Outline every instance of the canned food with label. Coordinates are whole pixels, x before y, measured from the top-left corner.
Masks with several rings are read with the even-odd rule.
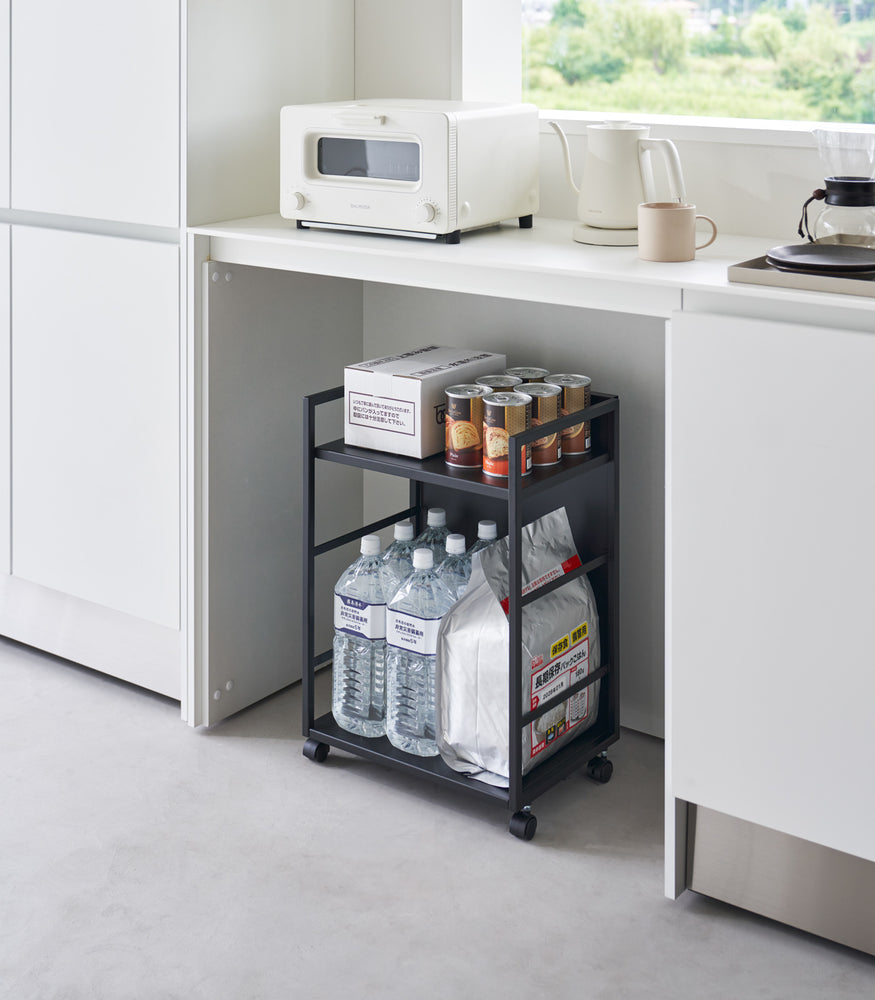
[[[532,396],[519,392],[499,392],[484,397],[483,452],[483,471],[489,476],[508,477],[508,459],[511,435],[528,430],[531,424],[531,410]],[[524,475],[530,473],[532,464],[531,447],[525,446],[522,451],[522,471]]]
[[[445,460],[447,465],[463,468],[480,468],[482,464],[483,397],[490,394],[492,390],[488,387],[474,384],[462,384],[449,387],[445,391],[447,402],[445,422]]]
[[[561,412],[563,416],[583,410],[591,404],[591,379],[585,375],[563,373],[551,375],[544,380],[546,384],[557,385],[562,388]],[[562,432],[562,450],[564,455],[576,455],[585,454],[591,450],[591,430],[589,421],[573,425]]]
[[[494,375],[488,375],[476,378],[474,383],[489,387],[491,392],[511,392],[515,390],[517,386],[522,385],[522,379],[516,376],[504,374],[498,374]]]
[[[560,415],[560,398],[562,394],[562,387],[541,383],[525,384],[525,392],[532,397],[532,408],[531,423],[533,427],[556,420]],[[532,466],[548,466],[558,464],[562,456],[562,444],[560,434],[554,433],[538,439],[532,443]]]
[[[542,383],[544,378],[550,374],[548,370],[540,367],[515,367],[506,369],[506,375],[520,378],[524,384],[531,383]]]

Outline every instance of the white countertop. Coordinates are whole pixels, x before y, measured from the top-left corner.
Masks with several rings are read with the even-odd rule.
[[[594,247],[573,242],[571,221],[536,217],[533,229],[521,229],[511,223],[463,234],[460,244],[319,230],[298,230],[293,222],[274,214],[190,228],[190,234],[209,237],[212,260],[354,279],[665,317],[682,307],[684,291],[788,301],[798,308],[800,301],[833,308],[875,309],[873,298],[728,282],[727,267],[762,256],[771,246],[797,241],[791,237],[755,238],[720,234],[713,245],[699,252],[693,262],[657,263],[638,260],[637,247]]]

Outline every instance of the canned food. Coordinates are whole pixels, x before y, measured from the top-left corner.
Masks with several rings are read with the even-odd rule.
[[[473,384],[462,384],[449,387],[445,391],[447,402],[445,421],[445,460],[447,465],[464,468],[480,468],[482,464],[483,397],[491,393],[489,387]]]
[[[508,477],[508,459],[511,435],[527,430],[530,426],[532,396],[519,392],[498,392],[483,397],[484,413],[483,436],[483,470],[488,476]],[[522,452],[522,472],[527,475],[531,470],[531,447],[524,446]]]
[[[577,374],[554,374],[544,380],[546,384],[558,385],[562,388],[561,412],[563,416],[579,411],[589,406],[591,401],[591,378]],[[590,421],[585,421],[562,431],[562,450],[565,455],[585,454],[591,450],[591,434]]]
[[[550,374],[547,369],[536,367],[515,367],[506,369],[507,376],[514,376],[520,378],[523,384],[530,383],[543,383],[544,378]]]
[[[560,415],[560,398],[563,390],[560,386],[541,383],[525,384],[525,393],[532,397],[531,425],[535,427],[556,420]],[[550,466],[560,462],[562,455],[561,435],[554,433],[532,442],[532,466]]]
[[[491,392],[511,392],[518,386],[522,384],[522,379],[515,376],[504,374],[498,375],[487,375],[475,379],[475,383],[481,385],[489,387]]]

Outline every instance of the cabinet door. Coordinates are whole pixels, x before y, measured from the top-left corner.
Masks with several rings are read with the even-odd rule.
[[[0,225],[0,577],[7,576],[11,570],[10,558],[11,468],[10,433],[10,403],[11,397],[9,300],[10,296],[9,248],[10,230],[9,225]]]
[[[672,318],[668,360],[668,571],[672,781],[674,797],[874,861],[875,798],[872,706],[875,702],[871,625],[875,596],[875,461],[874,335],[866,333],[686,312]]]
[[[179,250],[174,245],[14,226],[12,236],[12,571],[15,577],[176,631],[180,624],[180,531]]]
[[[12,0],[12,208],[162,226],[179,225],[180,41],[178,0],[78,0]]]
[[[0,207],[9,208],[10,100],[10,37],[9,0],[0,0]]]

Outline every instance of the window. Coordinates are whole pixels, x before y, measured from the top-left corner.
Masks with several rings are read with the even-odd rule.
[[[523,99],[544,108],[609,112],[804,121],[875,123],[875,0],[835,0],[819,3],[802,0],[521,0],[523,21]]]

